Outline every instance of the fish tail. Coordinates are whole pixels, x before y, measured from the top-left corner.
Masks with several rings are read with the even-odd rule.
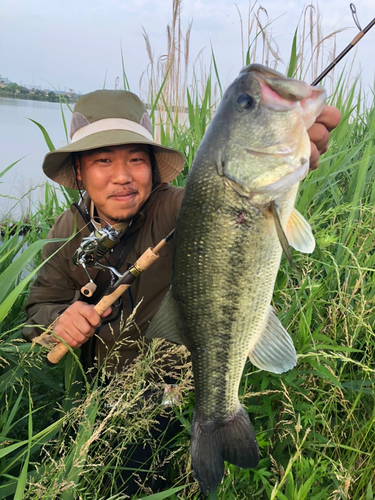
[[[205,495],[215,490],[222,480],[224,473],[224,461],[243,468],[252,468],[257,466],[259,462],[259,450],[254,431],[248,415],[244,408],[239,404],[237,410],[231,417],[224,420],[207,420],[195,413],[192,427],[191,448],[192,464],[195,476],[199,483],[201,491]]]

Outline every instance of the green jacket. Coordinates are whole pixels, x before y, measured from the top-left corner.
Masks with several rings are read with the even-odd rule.
[[[47,244],[43,251],[43,261],[57,251],[39,271],[36,279],[31,287],[28,301],[26,305],[27,323],[22,332],[23,336],[29,340],[39,335],[50,325],[60,313],[76,300],[97,303],[110,282],[110,272],[93,269],[88,270],[94,282],[98,281],[98,289],[88,301],[80,292],[81,287],[88,283],[87,275],[81,267],[74,265],[72,258],[82,239],[90,234],[85,222],[74,205],[57,219],[47,238],[70,238],[76,229],[76,235],[66,243],[54,242]],[[156,312],[170,285],[171,277],[173,240],[162,248],[157,259],[150,268],[140,275],[122,297],[122,317],[103,325],[97,331],[96,336],[83,345],[81,349],[83,360],[87,368],[93,365],[94,357],[98,356],[101,360],[110,353],[119,338],[120,332],[120,321],[124,321],[138,304],[133,326],[121,336],[134,341],[144,334],[150,321]],[[167,184],[161,184],[151,195],[149,199],[135,218],[132,225],[118,243],[123,247],[122,258],[126,256],[119,270],[124,273],[148,247],[153,247],[174,228],[178,210],[182,200],[183,190]],[[127,361],[131,361],[140,353],[133,341],[124,346],[121,341],[118,353],[120,357],[119,368]],[[111,319],[120,315],[114,307]],[[112,254],[108,259],[113,266],[117,263],[111,261]]]

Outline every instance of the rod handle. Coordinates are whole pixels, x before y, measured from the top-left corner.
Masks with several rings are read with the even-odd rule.
[[[57,364],[65,355],[69,350],[67,346],[61,342],[59,342],[47,355],[46,361],[48,365],[53,366]]]

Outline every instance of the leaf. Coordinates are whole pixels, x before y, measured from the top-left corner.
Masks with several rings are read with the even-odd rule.
[[[288,78],[293,78],[295,75],[297,64],[298,59],[297,52],[297,35],[298,27],[297,27],[294,34],[292,45],[291,53],[290,57],[288,70],[287,75]]]
[[[10,169],[20,161],[26,157],[27,156],[29,155],[26,155],[24,156],[7,167],[2,171],[0,173],[0,178],[4,176]]]
[[[60,109],[63,123],[66,140],[67,144],[69,142],[69,138],[68,133],[67,126],[63,109],[61,96],[59,94],[59,97]],[[68,104],[65,98],[64,99],[65,103]]]
[[[373,500],[374,498],[372,487],[372,483],[370,479],[368,486],[367,487],[365,500]]]
[[[61,190],[68,204],[72,204],[73,202],[77,202],[79,198],[79,194],[78,190],[74,190],[70,188],[67,188],[63,186],[61,186]]]
[[[5,437],[6,436],[8,431],[11,427],[14,419],[19,407],[22,397],[24,391],[24,387],[22,387],[20,392],[15,403],[12,406],[11,412],[10,413],[6,421],[3,429],[1,433],[1,437]]]
[[[324,378],[325,378],[332,382],[333,384],[341,389],[343,388],[342,385],[334,374],[333,374],[324,366],[315,361],[310,359],[309,360],[305,359],[309,364],[315,368],[317,374]]]
[[[130,91],[130,87],[128,79],[126,74],[124,60],[123,54],[122,43],[120,43],[121,51],[122,70],[123,76],[123,82],[124,90]]]
[[[15,369],[8,369],[4,374],[0,376],[0,394],[10,387],[12,387],[15,383],[15,382],[21,378],[25,371],[22,367],[19,366]]]
[[[214,65],[214,69],[217,81],[219,86],[220,92],[220,97],[222,97],[223,93],[223,91],[219,75],[217,65],[216,60],[213,49],[212,45],[211,43],[211,48],[212,60]]]
[[[32,445],[33,449],[41,447],[46,442],[57,434],[60,430],[65,421],[65,416],[54,422],[50,425],[32,437]],[[29,444],[29,439],[15,443],[4,448],[0,446],[0,458],[4,457],[10,453],[23,446]],[[26,452],[27,447],[24,451]]]
[[[42,132],[43,135],[47,145],[50,151],[54,151],[56,149],[53,144],[50,138],[48,133],[44,127],[41,124],[30,118],[27,118],[39,127]]]
[[[47,243],[54,240],[40,240],[33,243],[13,262],[9,266],[0,276],[0,304],[8,294],[9,289],[10,289],[21,273],[26,267],[29,263]]]
[[[3,474],[2,479],[3,479],[1,484],[0,485],[0,498],[4,499],[9,497],[14,494],[17,486],[18,478],[11,478],[9,479],[11,480],[6,483],[5,484],[4,480],[7,475]]]
[[[309,492],[315,479],[315,473],[312,474],[312,475],[301,487],[298,492],[298,497],[297,495],[298,500],[304,500],[306,499]]]
[[[169,497],[178,492],[184,489],[190,485],[183,485],[183,486],[172,488],[168,490],[158,493],[154,494],[144,497],[140,497],[139,500],[162,500]]]
[[[14,496],[14,500],[23,500],[24,496],[24,493],[27,477],[28,468],[30,456],[31,444],[33,431],[32,418],[31,396],[29,392],[29,407],[28,430],[28,435],[29,435],[27,452],[23,466],[18,480],[16,492]]]
[[[277,494],[278,495],[274,498],[277,498],[279,500],[292,500],[293,497],[287,496],[282,493],[283,492],[278,491]]]
[[[350,348],[345,346],[326,344],[318,344],[314,346],[314,350],[316,351],[321,350],[333,351],[338,352],[364,352],[358,349]]]
[[[292,473],[291,471],[288,475],[286,482],[286,488],[285,490],[286,496],[289,500],[290,499],[294,498],[295,494],[295,489],[294,478]],[[280,495],[280,492],[279,491],[278,495],[281,499]]]
[[[7,294],[10,287],[18,277],[20,273],[33,258],[43,247],[47,243],[52,241],[57,242],[66,241],[66,237],[62,239],[44,240],[36,241],[21,254],[2,274],[0,277],[0,324],[4,319],[20,294],[29,282],[46,261],[50,259],[56,252],[53,253],[47,260],[43,262],[20,282],[12,291],[8,296]]]
[[[11,453],[17,449],[25,445],[28,441],[20,441],[22,442],[15,443],[6,447],[2,447],[0,450],[0,458],[2,458]]]

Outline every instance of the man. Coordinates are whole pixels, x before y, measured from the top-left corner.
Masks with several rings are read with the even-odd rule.
[[[51,257],[42,268],[32,286],[26,308],[28,319],[22,334],[29,340],[43,333],[40,325],[47,327],[54,321],[52,340],[57,343],[61,337],[71,348],[82,347],[82,359],[86,368],[92,366],[95,358],[104,359],[114,348],[119,331],[120,311],[111,307],[100,317],[91,305],[98,301],[111,280],[110,273],[89,269],[92,280],[98,282],[98,289],[88,301],[79,291],[89,281],[86,272],[73,264],[72,257],[84,237],[90,235],[90,221],[96,221],[97,227],[110,223],[120,234],[121,240],[106,262],[125,272],[148,247],[153,247],[174,228],[183,190],[167,184],[179,175],[184,165],[184,157],[180,152],[157,144],[152,137],[150,119],[143,104],[137,96],[127,91],[99,90],[86,95],[79,99],[74,109],[71,125],[71,144],[47,154],[43,164],[43,170],[49,178],[68,188],[79,190],[81,201],[58,218],[48,238],[70,238],[76,229],[76,234],[67,244],[51,243],[44,248],[43,260]],[[123,318],[127,318],[139,302],[134,324],[125,336],[136,341],[145,331],[169,287],[171,274],[172,244],[170,243],[160,251],[160,257],[148,272],[141,275],[122,298]],[[340,113],[336,108],[327,106],[308,132],[311,140],[310,169],[317,168],[319,156],[327,150],[330,132],[340,122]],[[121,346],[119,368],[136,357],[138,353],[134,343],[130,347]]]

